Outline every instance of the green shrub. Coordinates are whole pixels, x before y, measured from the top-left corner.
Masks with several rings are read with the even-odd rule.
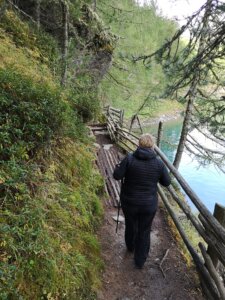
[[[55,299],[94,299],[96,291],[100,284],[100,273],[102,266],[99,244],[95,233],[102,216],[102,208],[99,197],[103,191],[103,181],[95,167],[91,146],[83,141],[87,138],[82,120],[86,121],[96,116],[99,109],[96,90],[82,78],[72,93],[66,88],[61,88],[55,75],[58,71],[51,72],[49,66],[59,68],[54,64],[58,58],[58,45],[47,33],[39,32],[29,24],[21,21],[13,11],[8,11],[0,21],[0,133],[0,248],[0,299],[24,300]]]
[[[71,93],[71,105],[84,122],[86,122],[97,118],[100,112],[100,103],[98,99],[97,89],[95,88],[91,88],[87,85],[85,89],[85,87],[79,88],[74,89]]]
[[[57,43],[53,37],[45,32],[40,30],[39,31],[34,27],[30,26],[29,24],[22,21],[16,14],[16,13],[11,10],[7,10],[3,16],[0,20],[0,24],[3,29],[9,34],[10,34],[13,40],[17,47],[23,47],[32,51],[33,56],[35,56],[39,61],[43,63],[47,63],[51,67],[56,67],[56,63],[59,59],[59,55],[60,55]]]
[[[7,70],[3,69],[0,69],[0,124],[1,128],[0,137],[1,144],[0,155],[0,159],[8,160],[13,157],[15,159],[26,159],[31,155],[33,156],[36,150],[49,143],[53,136],[62,132],[63,124],[67,122],[68,118],[70,119],[73,117],[76,122],[76,118],[69,107],[69,104],[62,100],[62,96],[60,90],[56,88],[50,88],[49,85],[44,82],[36,83],[31,79],[20,74],[13,70],[8,68]],[[72,122],[70,125],[74,128]]]
[[[0,172],[1,190],[0,200],[2,209],[0,226],[1,238],[0,273],[0,299],[38,299],[94,299],[94,295],[100,283],[99,278],[99,273],[102,268],[99,245],[95,235],[95,231],[101,219],[102,209],[98,196],[103,189],[103,183],[101,177],[93,167],[94,158],[88,145],[76,144],[68,139],[64,139],[57,147],[53,146],[51,153],[50,161],[46,161],[47,157],[41,160],[39,165],[32,163],[26,165],[10,162],[3,164]],[[45,172],[40,170],[45,165]]]

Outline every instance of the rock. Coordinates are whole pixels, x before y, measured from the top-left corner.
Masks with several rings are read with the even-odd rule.
[[[94,146],[99,149],[100,148],[102,147],[97,143],[93,143]]]
[[[123,216],[120,215],[118,219],[118,221],[124,223],[125,220]],[[117,221],[117,215],[112,217],[114,221]]]
[[[112,144],[104,144],[103,147],[104,150],[108,150],[114,145]]]

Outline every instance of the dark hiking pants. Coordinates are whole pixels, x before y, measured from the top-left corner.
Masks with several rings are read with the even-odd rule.
[[[154,218],[156,211],[152,211],[152,207],[148,205],[132,205],[122,204],[122,208],[125,218],[125,241],[128,251],[134,251],[134,257],[135,263],[137,267],[142,267],[146,261],[150,248],[150,234],[152,222]]]

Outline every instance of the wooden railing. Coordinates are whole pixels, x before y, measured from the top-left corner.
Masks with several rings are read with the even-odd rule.
[[[190,199],[197,209],[199,213],[198,216],[193,213],[187,204],[176,192],[172,185],[167,188],[163,188],[158,184],[158,191],[161,198],[188,250],[192,257],[200,276],[201,281],[208,299],[218,300],[221,299],[225,300],[225,287],[217,270],[216,265],[218,261],[225,267],[225,229],[206,207],[175,167],[171,163],[158,146],[154,147],[156,153],[163,161],[177,181],[180,187]],[[107,128],[110,135],[111,139],[121,146],[124,150],[133,151],[138,145],[138,137],[123,126],[123,120],[124,112],[109,106],[105,109],[105,113],[107,120]],[[173,208],[170,203],[167,195],[176,202],[187,217],[191,222],[198,233],[204,240],[208,247],[208,251],[203,243],[199,242],[199,249],[195,249],[192,244],[176,215]],[[200,250],[202,255],[199,255]],[[157,143],[159,145],[159,139]]]

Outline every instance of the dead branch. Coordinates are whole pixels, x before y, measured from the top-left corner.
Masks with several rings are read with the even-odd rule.
[[[170,249],[167,249],[159,265],[159,267],[162,273],[164,278],[166,278],[166,274],[165,274],[163,269],[162,266],[163,263],[167,257]]]

